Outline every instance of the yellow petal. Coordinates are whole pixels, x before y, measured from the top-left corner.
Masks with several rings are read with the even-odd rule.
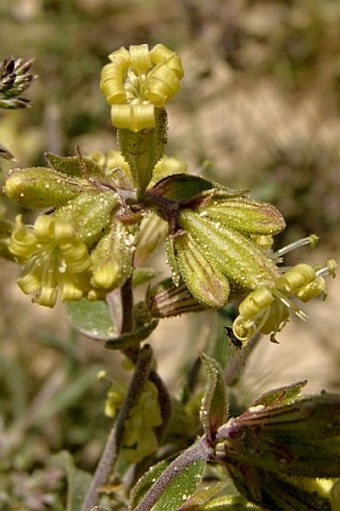
[[[166,63],[169,68],[175,73],[178,79],[180,79],[183,77],[184,73],[182,65],[181,60],[177,54],[162,44],[157,44],[150,52],[150,57],[153,63],[157,65],[158,64],[162,64]]]
[[[150,104],[137,104],[135,105],[113,105],[111,108],[111,120],[113,125],[118,128],[128,129],[132,131],[137,132],[147,128],[151,128],[155,127],[155,120],[154,105]]]
[[[114,64],[108,64],[102,68],[101,75],[100,88],[107,100],[109,104],[124,103],[126,100],[126,94],[123,83],[124,79],[124,73],[123,69]]]
[[[131,68],[134,73],[138,75],[141,73],[147,73],[152,66],[152,62],[150,58],[149,49],[147,44],[142,44],[140,45],[131,45],[129,48],[130,57],[131,61]]]

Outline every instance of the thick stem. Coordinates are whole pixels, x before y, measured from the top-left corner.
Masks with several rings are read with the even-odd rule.
[[[212,451],[207,442],[206,438],[202,437],[192,446],[186,450],[171,463],[162,473],[149,490],[141,501],[133,511],[150,511],[161,495],[173,480],[178,475],[189,466],[198,461],[208,461],[212,455]]]
[[[133,299],[132,280],[131,276],[124,284],[121,289],[122,313],[122,317],[121,334],[133,331]]]
[[[130,385],[129,390],[118,415],[116,423],[110,433],[105,447],[84,502],[80,511],[90,511],[92,507],[98,503],[98,489],[108,481],[114,465],[117,459],[122,442],[124,433],[124,424],[129,415],[131,409],[138,401],[143,390],[145,383],[149,376],[153,353],[150,345],[146,345],[140,350],[133,376]]]

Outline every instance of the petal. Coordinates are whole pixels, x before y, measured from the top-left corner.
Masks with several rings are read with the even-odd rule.
[[[117,104],[126,102],[126,93],[123,82],[124,80],[124,70],[120,67],[114,64],[108,64],[103,67],[101,74],[100,89],[106,98],[106,99],[109,104]]]
[[[129,105],[123,104],[125,105],[113,105],[111,108],[111,119],[113,126],[137,132],[147,128],[151,128],[155,127],[155,116],[154,105],[150,104],[143,104]]]
[[[152,62],[150,58],[149,48],[147,44],[142,44],[140,45],[131,45],[129,48],[131,68],[134,73],[138,75],[142,73],[147,73],[152,66]]]

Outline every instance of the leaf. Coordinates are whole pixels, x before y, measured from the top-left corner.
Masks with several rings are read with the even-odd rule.
[[[324,394],[302,398],[288,405],[268,407],[261,405],[252,407],[240,416],[230,421],[219,432],[220,437],[226,438],[225,449],[227,458],[234,464],[242,463],[274,472],[292,476],[316,478],[328,478],[339,477],[340,471],[340,395],[330,394]]]
[[[84,298],[77,302],[66,302],[64,305],[68,316],[73,327],[80,332],[94,339],[109,339],[117,336],[117,329],[113,322],[108,305],[103,301],[95,301],[91,302]]]
[[[173,511],[178,508],[181,504],[193,494],[202,478],[205,465],[205,461],[195,461],[181,470],[176,471],[176,466],[173,467],[173,476],[158,497],[156,503],[147,508],[153,511]],[[150,469],[138,482],[131,494],[129,506],[130,511],[134,510],[143,499],[149,490],[170,465],[177,460],[170,459],[162,461]]]
[[[201,357],[207,380],[207,384],[205,394],[202,401],[201,414],[201,419],[205,434],[209,440],[214,440],[217,431],[226,421],[228,412],[226,390],[222,370],[219,364],[212,358],[202,352]]]
[[[132,332],[128,332],[107,340],[105,344],[105,348],[110,349],[123,349],[138,345],[142,341],[149,337],[158,324],[158,319],[154,319],[144,324],[138,325]]]
[[[175,174],[164,178],[159,181],[148,191],[146,195],[160,195],[172,200],[187,200],[205,191],[213,189],[215,185],[214,183],[198,176],[183,174]]]
[[[66,451],[63,451],[51,457],[51,462],[65,470],[67,479],[67,498],[66,511],[81,511],[82,504],[91,482],[91,475],[84,471],[76,468],[72,457],[70,453]]]
[[[239,491],[251,501],[265,509],[272,511],[285,511],[289,510],[300,511],[331,511],[330,500],[323,493],[322,489],[319,485],[318,481],[314,480],[306,482],[305,478],[290,478],[277,473],[260,469],[252,470],[240,464],[238,467],[234,467],[230,472]]]
[[[340,395],[323,393],[319,395],[305,397],[290,401],[291,396],[298,394],[303,382],[279,390],[275,390],[256,401],[256,405],[251,407],[239,417],[232,419],[218,430],[218,439],[225,442],[218,446],[218,457],[221,463],[225,465],[237,488],[244,496],[256,504],[273,511],[285,511],[290,508],[299,511],[331,511],[330,502],[319,485],[317,479],[332,479],[340,476]],[[272,403],[266,407],[261,402]]]
[[[273,406],[277,406],[281,405],[288,404],[298,397],[301,391],[308,381],[306,380],[299,382],[289,385],[275,389],[273,389],[265,393],[259,398],[252,403],[251,407],[255,407],[259,405],[262,405],[266,407]]]
[[[178,511],[252,511],[261,510],[257,506],[250,504],[249,501],[239,494],[230,480],[225,481],[221,481],[199,489],[191,497]]]

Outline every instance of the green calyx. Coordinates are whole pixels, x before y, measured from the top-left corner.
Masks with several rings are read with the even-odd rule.
[[[4,191],[9,198],[15,201],[23,207],[33,209],[57,208],[65,205],[71,200],[80,194],[97,190],[96,181],[105,179],[105,174],[101,166],[97,164],[94,160],[80,156],[68,157],[62,157],[49,153],[45,155],[49,167],[36,167],[24,169],[15,169],[11,171],[7,179],[4,187]]]
[[[63,207],[60,208],[56,211],[55,216],[71,223],[75,226],[81,239],[90,247],[102,237],[104,232],[111,222],[113,214],[118,208],[118,195],[110,190],[80,194]]]
[[[12,170],[4,186],[4,191],[9,198],[15,201],[23,207],[33,209],[53,208],[63,206],[69,201],[85,191],[93,189],[93,186],[84,179],[75,178],[48,168],[42,167]]]
[[[208,307],[221,307],[227,303],[229,294],[229,284],[219,266],[213,258],[207,257],[205,245],[201,245],[191,234],[184,232],[184,233],[173,236],[172,240],[178,271],[185,282],[191,294],[202,304]]]
[[[156,123],[155,127],[146,129],[136,132],[131,131],[128,129],[118,129],[118,138],[121,151],[123,157],[129,166],[132,177],[137,190],[137,198],[143,198],[145,191],[152,178],[154,166],[162,159],[164,152],[164,146],[166,142],[167,126],[167,116],[165,110],[157,108],[155,115]]]
[[[101,238],[91,254],[92,263],[93,267],[91,281],[93,288],[90,298],[95,299],[96,289],[103,289],[107,292],[118,287],[123,285],[127,278],[131,276],[133,269],[133,257],[135,249],[135,227],[128,227],[118,220],[116,220],[111,224],[107,233]]]

